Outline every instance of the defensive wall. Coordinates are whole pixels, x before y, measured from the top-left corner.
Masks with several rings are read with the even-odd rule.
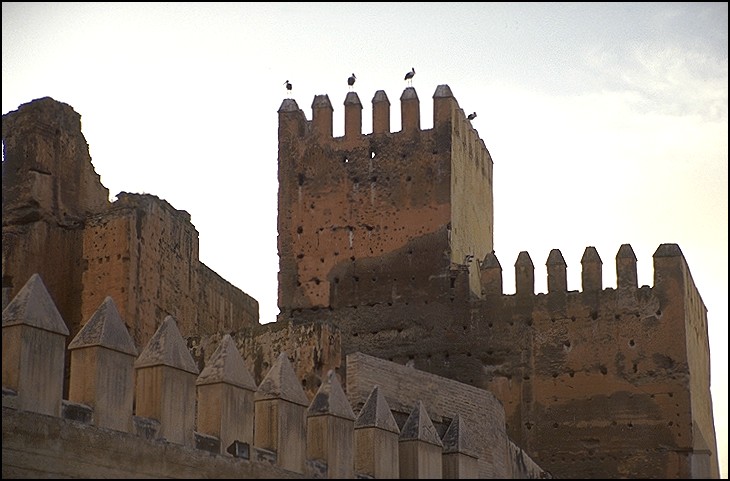
[[[259,390],[283,351],[291,357],[298,386],[311,404],[334,371],[345,387],[353,413],[361,411],[375,375],[382,391],[393,390],[405,397],[386,397],[400,431],[420,397],[442,441],[454,418],[474,424],[493,448],[476,457],[480,477],[545,476],[530,459],[557,477],[603,478],[624,477],[719,477],[712,413],[706,309],[680,249],[676,244],[661,244],[654,255],[654,286],[637,286],[634,250],[626,243],[616,255],[616,288],[602,287],[602,260],[594,248],[588,246],[582,259],[582,291],[567,291],[565,260],[556,248],[547,259],[548,293],[535,293],[533,260],[523,251],[515,262],[516,293],[504,295],[501,267],[493,247],[492,162],[488,152],[446,85],[434,93],[434,129],[421,130],[418,97],[410,86],[401,97],[402,131],[391,132],[388,97],[381,90],[373,97],[373,134],[361,134],[361,104],[353,91],[345,99],[345,136],[332,138],[332,107],[327,96],[315,96],[311,122],[290,98],[279,108],[279,320],[259,326],[256,302],[220,278],[197,260],[197,234],[187,215],[154,196],[122,193],[110,204],[93,168],[77,166],[83,179],[67,178],[68,167],[90,161],[77,116],[69,106],[42,98],[2,117],[6,157],[3,167],[3,307],[20,292],[23,280],[40,273],[69,331],[64,343],[72,341],[109,297],[115,303],[138,352],[142,352],[170,315],[184,340],[191,362],[170,378],[204,371],[229,332]],[[38,454],[59,456],[76,451],[89,427],[67,418],[80,412],[72,407],[44,421],[17,405],[20,391],[10,387],[4,398],[4,443],[47,444]],[[164,471],[190,449],[199,449],[190,459],[199,459],[201,449],[183,442],[143,451],[159,466],[143,472],[182,478],[181,471]],[[159,447],[159,428],[143,410],[134,414],[143,423],[134,432],[114,431],[109,439]],[[72,355],[53,355],[54,362],[68,365],[61,392],[73,406]],[[41,434],[34,438],[6,436],[6,414],[20,424],[32,420],[26,430]],[[306,457],[304,476],[314,476],[320,463]],[[25,469],[41,462],[32,458],[18,474],[31,476]],[[457,417],[448,407],[463,397]],[[246,473],[267,477],[253,464]],[[501,404],[497,409],[484,391],[490,391]],[[268,449],[253,442],[253,454]],[[60,445],[59,437],[79,441]],[[77,194],[58,194],[68,187]]]
[[[467,478],[484,477],[517,478],[549,476],[506,437],[502,404],[489,392],[358,353],[348,356],[349,383],[346,394],[335,371],[330,369],[313,397],[306,396],[287,353],[281,351],[261,382],[256,384],[231,336],[225,334],[203,369],[199,371],[172,316],[166,317],[139,354],[112,298],[107,297],[66,348],[68,330],[39,275],[33,275],[3,311],[3,478],[33,477],[286,478]],[[69,399],[63,397],[65,355],[70,357]]]
[[[679,246],[663,243],[654,254],[654,286],[637,286],[636,258],[630,244],[622,245],[615,257],[616,288],[602,287],[603,262],[595,248],[587,247],[581,261],[582,291],[567,291],[566,263],[559,249],[552,250],[546,262],[548,293],[535,293],[533,261],[525,251],[515,260],[515,295],[504,295],[502,269],[493,247],[492,158],[447,86],[441,84],[433,94],[433,129],[421,130],[418,97],[411,86],[401,95],[402,130],[393,133],[388,122],[390,104],[381,90],[372,99],[373,133],[361,134],[361,105],[354,91],[347,94],[344,107],[345,136],[332,138],[332,108],[328,96],[315,96],[310,122],[292,99],[285,99],[279,110],[279,320],[295,323],[330,322],[341,330],[343,355],[358,351],[492,391],[504,404],[509,435],[543,467],[560,477],[717,477],[719,473],[711,401],[706,309]]]

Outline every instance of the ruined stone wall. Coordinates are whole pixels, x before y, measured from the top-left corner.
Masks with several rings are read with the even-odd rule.
[[[345,137],[332,138],[332,107],[327,96],[317,96],[313,103],[312,121],[308,122],[294,100],[286,99],[279,110],[279,305],[285,317],[290,310],[315,307],[340,307],[366,303],[391,302],[398,299],[433,297],[449,289],[449,267],[456,257],[461,264],[467,253],[481,257],[492,249],[491,157],[464,117],[447,86],[440,86],[434,97],[435,129],[421,132],[418,97],[411,86],[402,95],[403,129],[393,134],[379,119],[387,117],[390,104],[384,92],[378,91],[373,99],[374,132],[366,136],[360,133],[361,105],[356,93],[350,92],[345,102]]]
[[[198,260],[198,234],[187,212],[176,209],[157,196],[120,193],[114,203],[108,202],[109,193],[94,170],[81,129],[80,116],[69,106],[48,97],[19,106],[18,110],[4,115],[2,124],[5,159],[3,163],[3,307],[35,272],[42,275],[72,335],[87,321],[107,296],[112,296],[118,304],[138,346],[144,345],[167,314],[176,315],[186,335],[208,335],[220,331],[231,331],[258,323],[258,302],[225,280]]]
[[[258,325],[237,329],[231,334],[245,361],[247,367],[257,384],[261,382],[281,351],[289,353],[298,361],[293,365],[298,378],[307,397],[311,400],[330,370],[344,374],[344,357],[339,329],[331,324],[323,322],[315,322],[300,324],[282,321],[263,325]],[[200,370],[218,347],[225,331],[220,331],[213,335],[187,336],[187,344]]]
[[[22,105],[15,111],[2,115],[2,134],[5,151],[2,170],[3,182],[3,223],[24,223],[43,218],[55,221],[62,225],[80,221],[88,214],[105,209],[109,203],[109,192],[102,184],[91,163],[87,143],[81,131],[80,116],[68,105],[46,97]]]
[[[109,207],[108,191],[102,184],[90,161],[86,141],[81,131],[80,116],[68,105],[46,97],[21,105],[17,110],[2,115],[2,134],[4,150],[4,160],[2,166],[2,270],[3,306],[13,297],[32,274],[37,272],[43,275],[59,308],[65,317],[78,325],[80,316],[80,280],[83,269],[80,244],[85,216]]]
[[[207,335],[235,330],[258,323],[258,302],[223,279],[198,260],[198,235],[187,212],[178,210],[154,195],[121,193],[111,209],[90,219],[85,234],[84,253],[86,268],[84,273],[83,312],[85,320],[96,310],[106,295],[112,295],[117,302],[138,346],[145,344],[162,320],[169,314],[179,320],[180,328],[185,336]]]

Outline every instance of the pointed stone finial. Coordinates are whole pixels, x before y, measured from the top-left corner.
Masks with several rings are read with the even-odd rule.
[[[255,396],[255,401],[270,399],[282,399],[303,406],[308,406],[309,402],[306,395],[303,390],[286,352],[281,352],[265,377],[259,386]]]
[[[72,350],[85,347],[100,346],[136,357],[138,352],[133,340],[112,298],[108,295],[99,307],[70,343],[67,349]]]
[[[446,431],[442,440],[444,451],[446,453],[459,452],[477,456],[477,452],[474,444],[474,440],[460,415],[456,414]]]
[[[372,115],[373,133],[375,134],[390,133],[390,102],[384,90],[378,90],[375,94],[372,100]]]
[[[333,134],[333,108],[328,95],[324,94],[325,95],[316,95],[313,101],[312,106],[313,113],[312,118],[312,127],[315,134],[327,138],[331,138]]]
[[[400,431],[384,396],[380,390],[379,386],[375,386],[369,395],[355,421],[355,429],[369,427],[374,427],[398,434]]]
[[[71,356],[69,390],[69,401],[87,405],[93,408],[94,425],[100,427],[129,432],[132,427],[132,420],[134,396],[134,364],[138,351],[111,297],[108,295],[68,346]]]
[[[436,90],[433,96],[433,98],[442,98],[449,97],[453,98],[454,96],[448,84],[442,84],[437,86]]]
[[[566,273],[567,265],[559,249],[552,249],[546,262],[548,278],[548,292],[567,292],[567,275]]]
[[[64,366],[66,338],[70,333],[39,275],[34,273],[3,311],[2,326],[3,347],[2,352],[2,379],[3,389],[7,389],[15,392],[15,407],[20,410],[30,411],[53,416],[59,416],[61,412],[64,380]]]
[[[278,108],[278,113],[289,112],[296,112],[300,110],[297,103],[294,99],[288,98],[284,99],[279,109]]]
[[[534,295],[534,265],[527,251],[521,251],[515,263],[515,269],[516,291],[517,294],[525,294]]]
[[[478,452],[475,447],[476,445],[469,430],[458,414],[457,414],[452,421],[443,437],[443,479],[474,479],[479,477]]]
[[[485,295],[503,295],[503,287],[502,268],[493,250],[485,255],[484,259],[480,266],[480,273],[482,289]]]
[[[163,365],[176,368],[197,375],[199,372],[184,339],[180,333],[175,320],[172,316],[168,315],[164,320],[150,340],[145,348],[135,363],[135,368],[150,367],[158,365]]]
[[[673,257],[684,256],[678,244],[674,243],[665,243],[660,245],[654,253],[653,257]]]
[[[233,339],[230,334],[225,334],[220,343],[212,355],[196,381],[196,386],[219,383],[224,383],[253,391],[258,389],[252,376],[245,365],[244,361],[237,348]]]
[[[65,336],[69,336],[69,331],[39,274],[35,273],[29,279],[3,311],[2,318],[2,328],[14,325],[27,325],[35,328]]]
[[[348,92],[344,103],[345,109],[345,137],[349,139],[358,139],[362,133],[362,105],[356,92]]]
[[[361,110],[362,108],[362,104],[356,92],[348,92],[345,99],[344,104],[346,106],[359,106]]]
[[[401,116],[402,132],[416,133],[420,131],[420,103],[416,91],[413,87],[407,87],[403,92],[400,98],[401,102]]]
[[[581,260],[582,268],[582,288],[584,292],[596,292],[602,290],[602,261],[595,247],[589,245],[585,250]]]
[[[333,370],[328,370],[326,381],[322,383],[314,397],[308,409],[307,416],[330,415],[350,420],[354,420],[355,416],[348,400],[341,386],[341,384],[336,374]]]
[[[404,424],[400,434],[400,441],[413,440],[421,441],[441,447],[443,446],[435,427],[426,410],[422,401],[419,401],[411,412],[408,418]]]
[[[633,250],[630,244],[622,244],[616,256],[617,283],[617,287],[619,290],[634,289],[638,289],[637,266],[637,259]]]

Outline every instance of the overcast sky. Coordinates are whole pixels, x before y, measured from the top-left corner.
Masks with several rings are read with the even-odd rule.
[[[114,199],[120,191],[153,194],[190,213],[200,239],[200,260],[260,302],[261,323],[275,321],[277,294],[277,111],[286,95],[283,82],[292,81],[294,98],[310,120],[313,96],[327,93],[334,107],[334,135],[342,136],[347,76],[357,73],[355,89],[363,104],[363,133],[371,133],[371,101],[376,90],[384,90],[391,101],[391,129],[400,130],[400,95],[406,86],[402,76],[413,67],[417,71],[413,83],[421,103],[422,129],[432,128],[432,97],[438,85],[448,84],[463,110],[479,114],[473,123],[494,159],[495,252],[504,270],[505,294],[514,293],[514,263],[520,251],[528,251],[535,265],[536,292],[546,292],[546,260],[551,249],[559,248],[568,265],[568,289],[580,290],[580,260],[586,246],[595,246],[603,262],[604,287],[615,287],[615,256],[621,244],[630,243],[638,259],[639,285],[653,285],[652,256],[662,242],[680,245],[708,311],[712,364],[712,388],[721,472],[727,478],[728,118],[728,3],[28,3],[2,2],[2,113],[46,95],[70,105],[78,112],[96,171]]]

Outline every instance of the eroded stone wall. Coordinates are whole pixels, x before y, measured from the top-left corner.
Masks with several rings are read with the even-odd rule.
[[[114,203],[109,202],[109,193],[94,170],[86,141],[81,131],[80,116],[68,105],[46,97],[21,105],[18,110],[3,115],[2,130],[5,153],[2,175],[3,217],[3,305],[10,300],[35,272],[41,275],[73,337],[108,295],[113,297],[138,346],[144,345],[166,315],[174,315],[185,335],[206,335],[223,330],[231,331],[258,323],[258,302],[222,278],[198,259],[198,234],[187,212],[177,209],[155,195],[120,193]]]
[[[717,478],[717,461],[708,377],[691,367],[706,362],[707,352],[692,360],[687,347],[688,337],[707,338],[693,326],[702,325],[704,307],[695,293],[682,301],[683,292],[695,292],[683,257],[675,245],[670,260],[655,256],[657,285],[585,292],[578,291],[488,296],[483,300],[470,300],[463,291],[453,300],[442,298],[416,303],[398,303],[338,309],[328,313],[328,319],[342,330],[343,352],[362,352],[491,391],[504,405],[508,436],[541,466],[558,477],[608,478],[641,476],[668,478],[696,476]],[[312,313],[305,310],[296,314],[305,321]],[[685,302],[694,303],[694,313],[685,310]],[[693,431],[702,432],[702,441]]]

